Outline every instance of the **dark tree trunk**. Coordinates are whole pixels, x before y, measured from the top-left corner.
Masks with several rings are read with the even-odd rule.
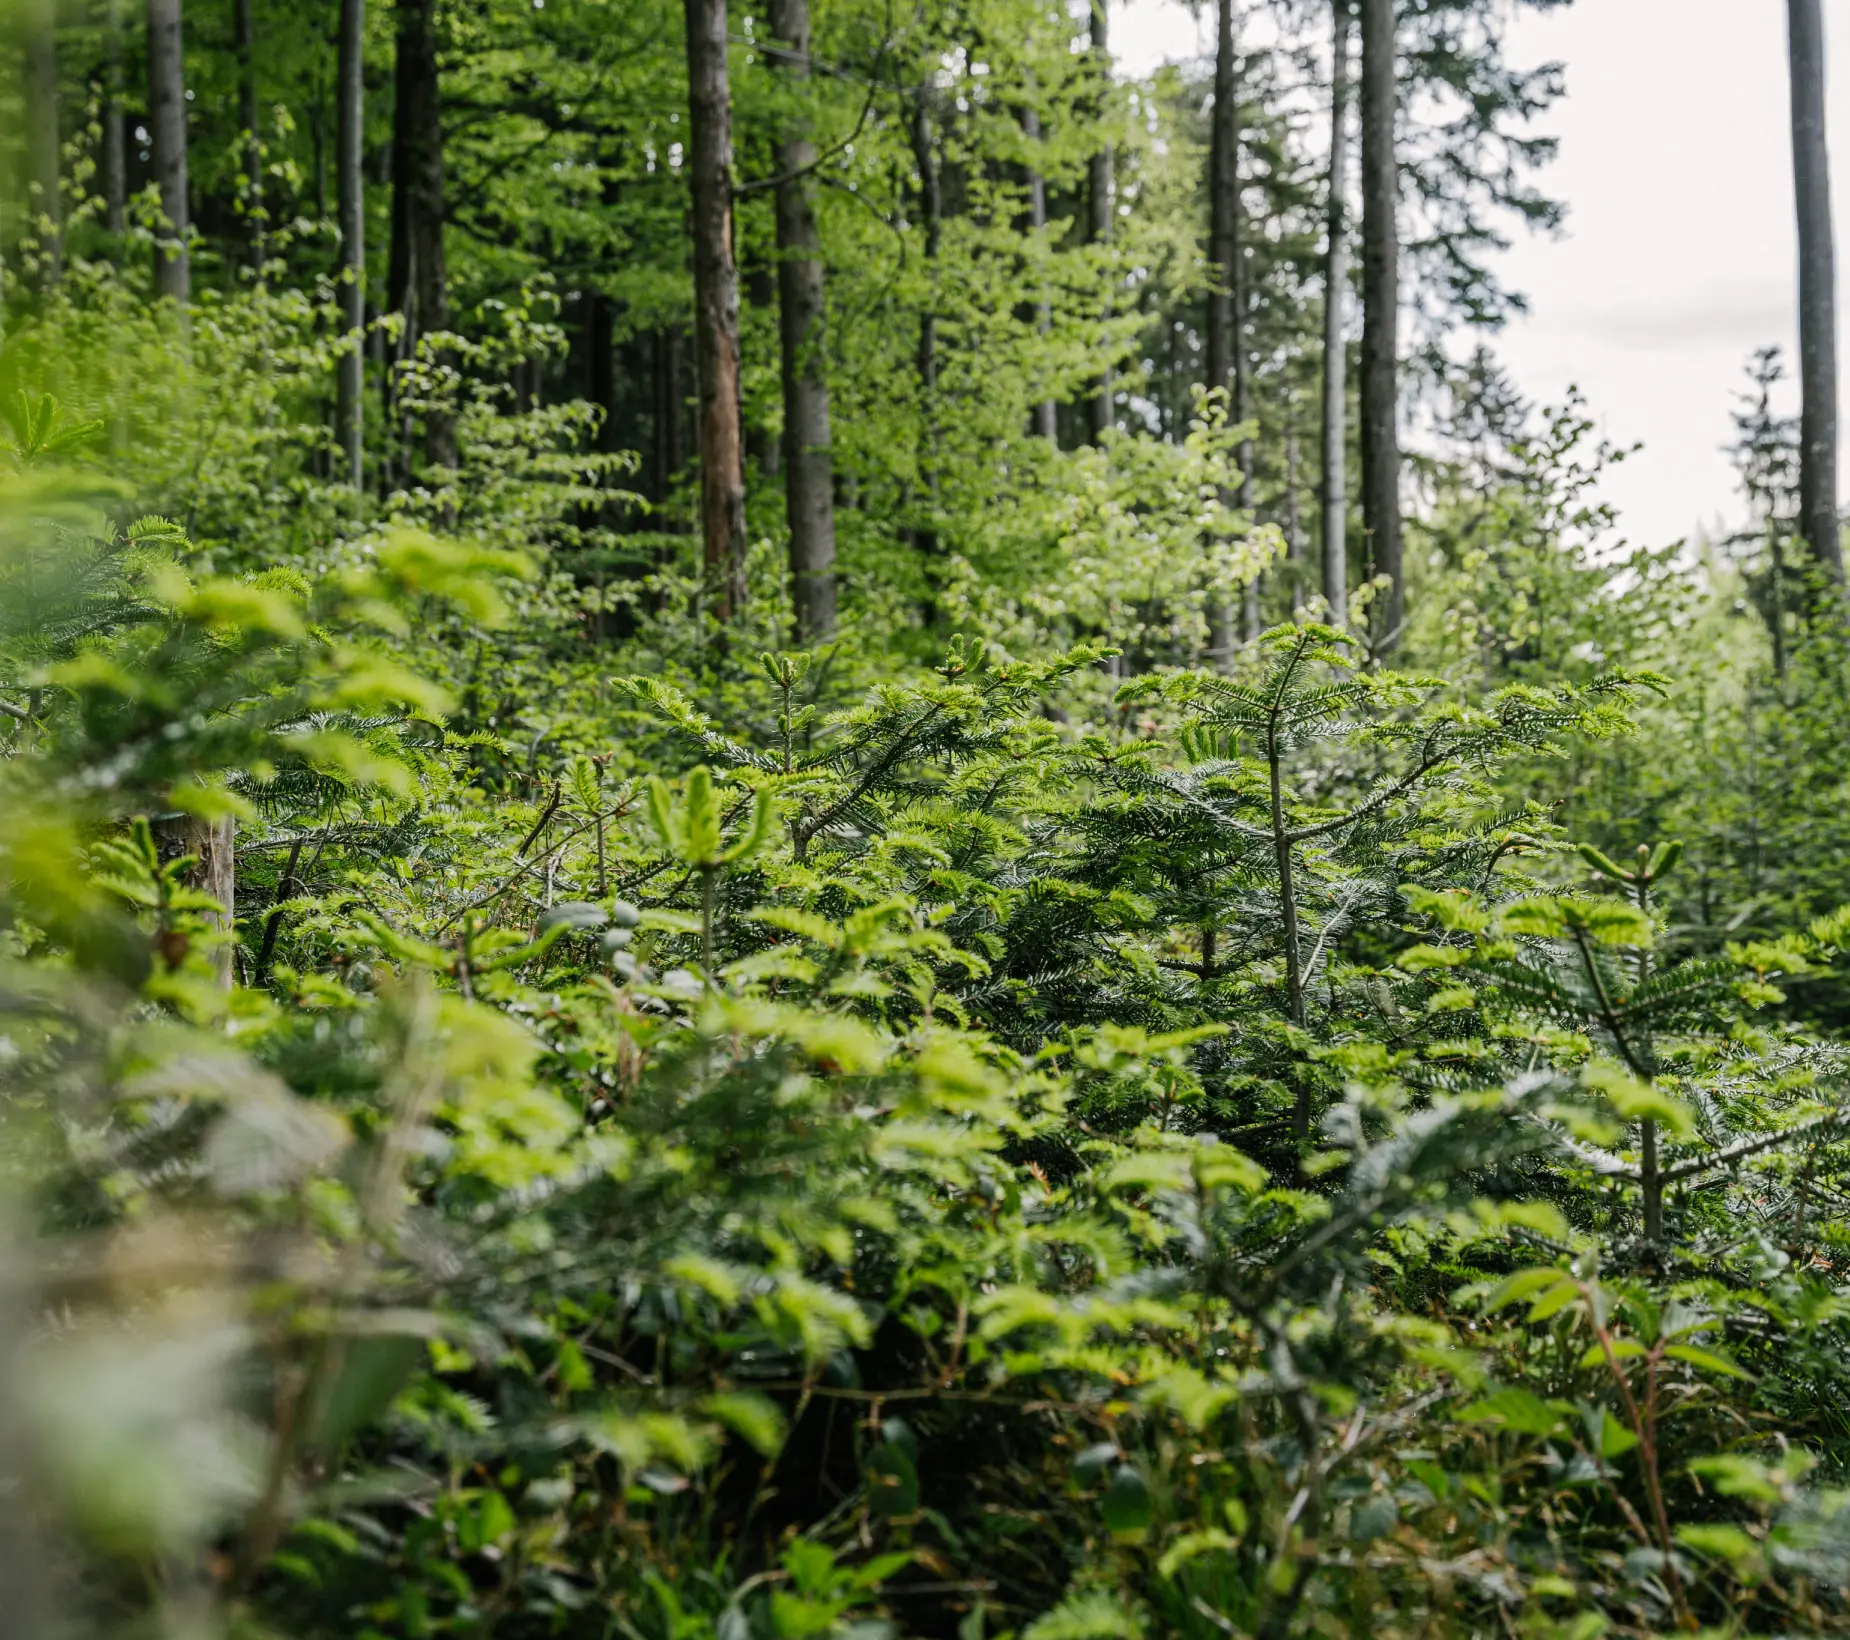
[[[266,210],[264,200],[262,145],[260,135],[260,117],[255,65],[255,41],[252,0],[233,0],[245,197],[243,203],[250,235],[249,253],[252,269],[260,273],[265,255]]]
[[[1031,162],[1026,173],[1030,229],[1035,239],[1037,257],[1045,250],[1042,244],[1047,226],[1047,207],[1045,178],[1038,165]],[[1050,397],[1036,402],[1031,409],[1031,428],[1036,435],[1056,445],[1058,440],[1057,406]],[[1023,133],[1031,145],[1038,145],[1043,137],[1038,111],[1030,107],[1021,111],[1020,122]],[[1051,304],[1044,286],[1036,305],[1037,332],[1045,337],[1051,330]]]
[[[1234,0],[1218,0],[1214,95],[1210,132],[1210,223],[1208,252],[1214,280],[1208,299],[1207,369],[1208,386],[1225,394],[1229,421],[1244,424],[1251,416],[1251,388],[1246,333],[1249,308],[1240,173],[1239,69]],[[1233,642],[1231,610],[1219,603],[1210,613],[1210,658],[1223,667],[1231,661]],[[1222,500],[1224,506],[1246,508],[1251,504],[1252,440],[1244,437],[1238,447],[1238,483]],[[1242,634],[1249,640],[1258,634],[1257,583],[1249,583],[1242,596]]]
[[[836,621],[835,533],[829,389],[826,357],[824,273],[819,230],[814,209],[812,171],[818,156],[806,119],[793,124],[778,144],[775,162],[779,180],[775,197],[785,453],[784,459],[790,569],[797,642],[812,643],[830,636]],[[771,60],[800,85],[810,78],[810,25],[808,0],[771,0],[771,30],[789,48]]]
[[[126,232],[127,161],[121,0],[107,0],[104,24],[105,83],[103,89],[100,168],[105,230],[114,237]]]
[[[233,818],[210,821],[188,814],[177,814],[156,820],[153,826],[158,852],[166,861],[189,855],[195,862],[184,875],[187,885],[214,898],[223,911],[205,913],[206,920],[228,936],[213,954],[218,981],[226,990],[232,987],[235,969],[235,848],[236,826]]]
[[[943,203],[941,179],[931,117],[929,85],[920,87],[916,95],[910,132],[917,175],[919,217],[924,230],[928,285],[927,305],[920,319],[916,354],[921,406],[918,463],[925,493],[922,504],[934,523],[913,530],[914,546],[927,555],[937,550],[938,539],[935,527],[939,492],[935,445],[938,373],[937,318],[934,306],[942,232]]]
[[[29,221],[28,237],[37,243],[42,281],[55,282],[62,273],[59,121],[56,0],[24,0],[19,13],[23,42],[23,80]]]
[[[596,447],[602,452],[618,449],[617,422],[618,406],[614,302],[601,291],[587,294],[585,341],[587,360],[587,396],[601,411]]]
[[[365,0],[340,0],[339,34],[336,75],[338,204],[340,240],[340,300],[347,343],[338,363],[337,394],[338,441],[345,457],[348,480],[358,494],[363,486],[363,409],[365,300],[365,205],[363,164],[364,104],[363,44]]]
[[[768,486],[782,476],[782,443],[764,419],[745,416],[742,422],[748,491],[755,475]],[[754,312],[777,314],[780,305],[778,272],[775,257],[769,261],[755,258],[740,269],[745,304]]]
[[[1361,0],[1362,34],[1361,108],[1362,112],[1363,275],[1364,328],[1362,355],[1361,424],[1363,519],[1372,572],[1390,583],[1375,607],[1374,648],[1379,655],[1393,650],[1406,617],[1401,542],[1398,427],[1398,203],[1396,41],[1394,0]]]
[[[1295,616],[1302,611],[1306,602],[1305,546],[1300,503],[1300,450],[1298,434],[1294,426],[1287,436],[1286,488],[1284,510],[1284,523],[1292,611]]]
[[[654,442],[655,502],[659,508],[668,502],[686,461],[684,438],[685,396],[683,388],[682,336],[678,328],[668,327],[656,332],[654,352]]]
[[[1799,353],[1801,372],[1800,532],[1816,560],[1841,585],[1845,572],[1838,532],[1836,482],[1837,424],[1837,354],[1835,324],[1834,246],[1826,124],[1824,44],[1820,0],[1788,0],[1791,121],[1799,248]]]
[[[397,0],[392,227],[388,299],[392,310],[405,316],[399,357],[411,358],[424,337],[448,330],[450,323],[444,241],[445,202],[439,71],[433,23],[436,0]],[[454,419],[448,410],[433,408],[426,411],[426,455],[431,465],[454,468],[457,460]]]
[[[147,0],[150,132],[152,141],[153,173],[166,223],[156,250],[155,269],[157,294],[185,304],[190,298],[190,274],[186,115],[181,0]]]
[[[1347,505],[1346,431],[1347,356],[1343,309],[1349,274],[1348,171],[1348,122],[1351,22],[1350,0],[1334,0],[1331,142],[1328,188],[1323,327],[1323,364],[1321,388],[1321,588],[1331,623],[1340,626],[1347,622],[1347,584],[1346,531]]]
[[[729,622],[745,598],[745,499],[740,414],[739,289],[732,242],[732,139],[727,57],[727,9],[725,0],[685,0],[690,122],[688,154],[696,311],[695,337],[699,398],[701,500],[704,568],[712,611],[721,623]]]
[[[1113,156],[1109,142],[1092,152],[1087,165],[1088,241],[1099,248],[1111,244],[1114,205]],[[1099,90],[1101,114],[1109,92],[1110,70],[1107,0],[1091,0],[1089,11],[1091,49],[1094,73]],[[1088,401],[1087,422],[1092,442],[1097,443],[1114,423],[1114,388],[1109,367],[1098,377]],[[1110,319],[1111,304],[1107,298],[1102,318]]]

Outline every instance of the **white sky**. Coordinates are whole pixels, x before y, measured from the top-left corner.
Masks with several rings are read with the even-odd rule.
[[[1780,0],[1577,0],[1563,11],[1524,14],[1511,35],[1511,60],[1526,66],[1554,58],[1566,64],[1567,95],[1538,126],[1561,139],[1561,153],[1542,181],[1570,210],[1560,239],[1520,236],[1505,260],[1506,279],[1529,296],[1532,309],[1493,344],[1527,394],[1547,403],[1578,383],[1608,438],[1645,447],[1612,473],[1605,490],[1629,539],[1657,545],[1738,514],[1732,472],[1723,450],[1748,354],[1759,345],[1780,344],[1794,369],[1796,280],[1785,61],[1785,7]],[[1210,6],[1199,26],[1181,0],[1131,0],[1113,16],[1113,51],[1132,73],[1210,46]],[[1850,8],[1826,3],[1841,314],[1850,312]]]

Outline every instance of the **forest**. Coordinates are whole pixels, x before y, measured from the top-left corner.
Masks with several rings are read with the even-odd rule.
[[[1754,352],[1733,410],[1740,527],[1680,541],[1630,541],[1601,486],[1625,455],[1584,399],[1531,403],[1494,350],[1523,303],[1501,251],[1564,220],[1548,171],[1567,72],[1516,49],[1518,22],[1569,0],[1201,0],[1202,55],[1141,75],[1119,60],[1128,0],[326,0],[8,0],[0,24],[0,1629],[12,1640],[1086,1640],[1850,1634],[1850,616],[1845,608],[1822,0],[1770,7],[1788,82],[1797,349]]]

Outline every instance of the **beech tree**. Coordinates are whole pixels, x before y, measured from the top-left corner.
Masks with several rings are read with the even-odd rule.
[[[401,361],[413,357],[422,338],[450,329],[448,277],[446,265],[444,159],[439,68],[434,27],[435,0],[397,0],[394,129],[392,155],[392,234],[388,280],[388,306],[403,317],[399,348]],[[432,405],[425,414],[426,457],[432,466],[454,468],[457,462],[454,420],[444,407]]]
[[[337,189],[340,242],[340,305],[347,335],[337,366],[337,440],[344,456],[347,479],[358,492],[364,477],[363,433],[364,339],[366,282],[364,177],[363,173],[365,0],[340,0],[336,85],[337,119]]]
[[[1369,571],[1390,583],[1374,607],[1372,624],[1377,652],[1392,651],[1406,619],[1400,513],[1399,390],[1399,170],[1396,141],[1398,102],[1395,0],[1360,0],[1364,324],[1360,416],[1363,517]]]
[[[1225,393],[1230,421],[1244,424],[1253,413],[1247,338],[1248,299],[1240,168],[1240,126],[1238,41],[1234,0],[1217,0],[1217,34],[1209,163],[1210,225],[1208,256],[1212,281],[1207,306],[1207,374],[1209,387]],[[1253,444],[1249,436],[1239,444],[1238,485],[1222,498],[1225,505],[1246,509],[1251,503]],[[1231,611],[1217,605],[1210,622],[1209,648],[1220,665],[1230,660],[1233,637]],[[1242,635],[1248,642],[1258,634],[1257,585],[1250,583],[1242,596]]]
[[[1791,136],[1797,212],[1799,280],[1799,358],[1801,382],[1799,531],[1814,557],[1834,581],[1841,584],[1845,576],[1838,528],[1836,466],[1838,432],[1834,244],[1826,127],[1824,42],[1820,0],[1787,0],[1791,102]]]
[[[147,0],[149,115],[153,173],[165,221],[155,251],[156,288],[159,294],[185,304],[191,297],[191,268],[189,246],[190,216],[188,195],[187,132],[181,0]]]
[[[1350,50],[1352,15],[1350,0],[1333,0],[1331,127],[1324,263],[1320,482],[1321,514],[1321,588],[1331,622],[1339,627],[1346,623],[1348,601],[1346,537],[1348,504],[1346,434],[1348,356],[1344,322],[1344,299],[1349,282],[1348,134]]]
[[[694,274],[696,355],[698,380],[701,517],[706,581],[713,611],[720,623],[728,622],[745,598],[745,497],[739,391],[740,382],[739,289],[732,239],[732,148],[726,0],[685,0],[685,15],[690,129],[687,155],[691,208],[689,223]]]
[[[813,196],[817,151],[805,109],[790,120],[775,153],[778,175],[775,198],[784,437],[784,466],[792,591],[798,642],[812,642],[830,635],[836,619],[834,502],[825,329],[824,273]],[[806,95],[810,76],[810,21],[807,0],[773,0],[770,22],[781,46],[770,58],[788,76],[799,96]]]
[[[1097,143],[1089,157],[1086,192],[1089,243],[1099,247],[1109,246],[1113,238],[1114,185],[1114,161],[1109,139]],[[1109,90],[1111,70],[1107,0],[1089,0],[1089,37],[1092,67],[1099,93],[1101,113]],[[1115,420],[1112,374],[1108,368],[1101,373],[1088,400],[1088,425],[1092,441],[1097,443]],[[1111,317],[1108,304],[1103,317]]]

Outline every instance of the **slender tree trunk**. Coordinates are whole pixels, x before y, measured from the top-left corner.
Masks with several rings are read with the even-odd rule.
[[[784,459],[790,569],[797,642],[810,644],[831,635],[836,621],[835,533],[829,390],[825,338],[826,311],[820,234],[814,208],[812,171],[818,156],[806,117],[794,123],[777,146],[775,162],[779,180],[775,197],[785,451]],[[810,75],[810,24],[808,0],[771,0],[772,31],[789,48],[771,60],[804,90]]]
[[[1351,12],[1350,0],[1334,0],[1334,40],[1332,70],[1332,108],[1325,261],[1321,401],[1321,589],[1331,623],[1344,626],[1348,618],[1346,531],[1348,497],[1346,453],[1347,348],[1344,329],[1344,302],[1349,274],[1348,180]]]
[[[19,13],[23,42],[23,79],[29,220],[27,237],[37,242],[42,282],[55,283],[62,273],[59,116],[56,0],[23,0]]]
[[[405,317],[400,357],[411,358],[424,337],[448,330],[450,322],[444,237],[445,205],[440,81],[434,27],[435,0],[396,0],[397,49],[393,151],[393,236],[389,275],[391,306]],[[426,456],[432,466],[454,468],[457,463],[454,416],[446,407],[426,410]]]
[[[1114,185],[1112,148],[1106,142],[1093,152],[1088,163],[1088,242],[1101,248],[1110,244],[1113,237]],[[1090,0],[1090,42],[1094,74],[1099,90],[1101,114],[1109,91],[1111,69],[1109,50],[1107,0]],[[1114,388],[1109,366],[1098,377],[1088,404],[1088,423],[1092,441],[1097,444],[1114,422]],[[1108,297],[1102,317],[1109,320],[1112,306]]]
[[[103,43],[105,60],[99,166],[104,205],[104,226],[109,235],[120,236],[126,231],[127,164],[121,0],[106,0]]]
[[[1218,0],[1213,110],[1210,129],[1210,206],[1209,257],[1215,279],[1208,298],[1207,370],[1209,387],[1225,394],[1229,421],[1244,424],[1251,416],[1250,370],[1245,340],[1248,304],[1240,172],[1239,68],[1235,0]],[[1209,649],[1214,663],[1223,667],[1232,661],[1233,612],[1218,599],[1210,614]],[[1238,483],[1221,497],[1223,506],[1242,509],[1250,506],[1253,447],[1250,438],[1242,438],[1237,450]],[[1258,634],[1258,585],[1249,581],[1241,593],[1241,629],[1248,641]]]
[[[260,274],[265,256],[266,211],[264,202],[263,165],[258,92],[255,65],[255,41],[252,0],[233,0],[245,197],[243,202],[250,234],[249,252],[252,269]]]
[[[1026,173],[1030,229],[1034,237],[1036,257],[1043,254],[1047,221],[1046,180],[1037,163],[1031,164]],[[1034,434],[1055,445],[1058,441],[1057,406],[1052,398],[1036,401],[1031,410],[1031,427]],[[1020,112],[1021,129],[1031,145],[1038,145],[1043,137],[1038,112],[1030,106]],[[1050,333],[1052,320],[1051,303],[1044,285],[1036,305],[1037,333],[1044,337]]]
[[[181,0],[147,0],[150,129],[154,177],[166,223],[156,250],[155,270],[157,294],[184,304],[190,299],[190,274],[186,112]]]
[[[1788,0],[1791,121],[1799,248],[1799,352],[1801,372],[1800,530],[1817,562],[1841,585],[1844,571],[1837,516],[1837,354],[1835,316],[1834,240],[1830,191],[1825,98],[1825,50],[1820,0]]]
[[[927,86],[920,87],[915,98],[910,133],[918,179],[919,216],[924,229],[928,287],[927,305],[920,318],[916,352],[921,412],[919,466],[925,492],[923,505],[934,524],[913,529],[913,544],[921,553],[934,554],[939,541],[935,527],[939,493],[935,446],[938,375],[936,289],[942,233],[942,190]]]
[[[1300,505],[1300,446],[1295,425],[1287,435],[1284,521],[1292,611],[1295,616],[1302,611],[1306,602],[1305,546]]]
[[[340,298],[347,345],[338,362],[338,438],[346,460],[347,478],[358,496],[363,486],[363,408],[366,263],[363,152],[364,118],[364,68],[363,57],[365,0],[340,0],[337,70],[337,180],[340,241]]]
[[[1391,583],[1375,607],[1375,648],[1378,655],[1391,651],[1399,639],[1405,616],[1399,489],[1398,402],[1398,168],[1395,139],[1397,106],[1395,0],[1361,0],[1362,36],[1361,106],[1362,110],[1363,277],[1364,322],[1361,409],[1362,479],[1364,525],[1373,573]]]
[[[727,59],[727,0],[685,0],[690,119],[689,166],[696,308],[695,340],[699,391],[701,503],[705,574],[713,613],[722,624],[730,621],[745,597],[745,499],[740,412],[739,288],[732,241],[731,117]]]

